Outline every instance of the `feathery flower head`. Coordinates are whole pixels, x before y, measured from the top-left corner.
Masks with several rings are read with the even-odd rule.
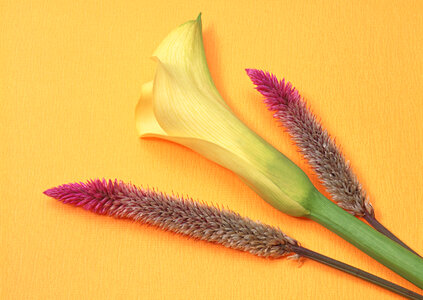
[[[95,179],[84,182],[66,184],[46,190],[45,194],[64,203],[79,206],[94,213],[133,220],[198,239],[221,244],[227,247],[251,253],[258,256],[276,258],[293,253],[291,247],[298,245],[296,241],[274,227],[257,222],[226,209],[221,209],[180,197],[171,196],[152,190],[141,188],[115,180]]]
[[[316,172],[320,179],[339,206],[355,215],[362,216],[366,213],[373,214],[373,209],[367,198],[366,193],[353,172],[348,161],[346,161],[336,143],[322,127],[316,117],[307,107],[306,103],[292,85],[284,80],[280,81],[273,74],[259,70],[253,69],[247,69],[246,72],[256,86],[256,89],[265,97],[264,101],[267,105],[268,109],[275,112],[274,117],[282,123],[290,134],[304,156],[309,162]]]

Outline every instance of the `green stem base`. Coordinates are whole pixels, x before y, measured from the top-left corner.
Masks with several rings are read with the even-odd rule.
[[[402,246],[415,254],[420,256],[418,253],[413,250],[403,242],[389,230],[377,220],[374,214],[369,214],[366,209],[364,217],[363,215],[363,217],[372,227],[392,240],[396,242]]]
[[[371,227],[340,208],[321,194],[316,190],[311,196],[306,207],[310,212],[308,218],[317,222],[335,233],[361,250],[393,271],[414,284],[420,288],[423,288],[423,259],[415,254],[409,251]]]

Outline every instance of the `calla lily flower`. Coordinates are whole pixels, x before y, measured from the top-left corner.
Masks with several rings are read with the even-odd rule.
[[[141,137],[157,137],[181,144],[234,172],[250,187],[264,199],[283,212],[295,216],[304,216],[308,214],[308,210],[304,208],[304,203],[315,190],[305,173],[285,156],[260,137],[237,118],[219,94],[210,75],[205,56],[202,35],[201,16],[195,20],[186,22],[169,34],[154,52],[153,57],[157,63],[157,69],[154,80],[143,85],[141,98],[136,109],[136,119],[137,129]]]
[[[136,128],[141,137],[151,137],[162,138],[186,146],[237,174],[244,182],[266,201],[278,209],[292,216],[304,216],[319,223],[337,234],[400,275],[422,288],[423,284],[423,260],[343,210],[320,194],[302,170],[286,157],[250,129],[237,118],[219,94],[214,84],[207,66],[202,38],[201,16],[195,20],[186,22],[170,33],[157,48],[153,55],[157,68],[154,80],[142,85],[142,94],[136,109]]]

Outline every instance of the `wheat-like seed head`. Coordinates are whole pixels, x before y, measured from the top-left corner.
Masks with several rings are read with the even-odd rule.
[[[276,258],[284,256],[293,252],[290,246],[299,244],[278,229],[244,217],[227,209],[221,209],[181,197],[169,196],[156,191],[137,187],[131,184],[127,184],[117,180],[102,180],[96,179],[85,182],[65,184],[45,191],[45,194],[67,204],[75,205],[99,214],[109,215],[118,218],[125,218],[160,227],[160,228],[202,240],[221,244],[227,247],[249,252],[258,256]]]
[[[349,163],[344,157],[335,142],[330,136],[307,106],[307,104],[290,82],[280,81],[272,74],[260,70],[246,69],[247,73],[255,85],[257,90],[265,97],[264,101],[270,111],[275,111],[274,117],[281,122],[291,136],[303,155],[313,168],[323,184],[331,195],[336,203],[342,208],[357,216],[362,216],[366,213],[373,215],[373,210],[365,191],[352,170]]]

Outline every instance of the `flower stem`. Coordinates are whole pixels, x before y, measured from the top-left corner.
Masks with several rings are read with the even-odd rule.
[[[413,253],[420,256],[418,253],[413,250],[403,242],[397,237],[389,230],[377,220],[374,214],[367,213],[367,209],[364,214],[363,218],[374,228],[378,231],[399,244]]]
[[[360,220],[343,210],[316,191],[311,197],[307,204],[307,208],[310,212],[309,218],[317,222],[338,235],[381,263],[420,288],[423,288],[423,259],[417,255],[409,251]]]
[[[409,299],[418,299],[422,300],[423,296],[402,287],[379,277],[352,266],[333,259],[298,245],[299,246],[290,246],[294,252],[302,257],[308,258],[342,271],[377,285]]]

